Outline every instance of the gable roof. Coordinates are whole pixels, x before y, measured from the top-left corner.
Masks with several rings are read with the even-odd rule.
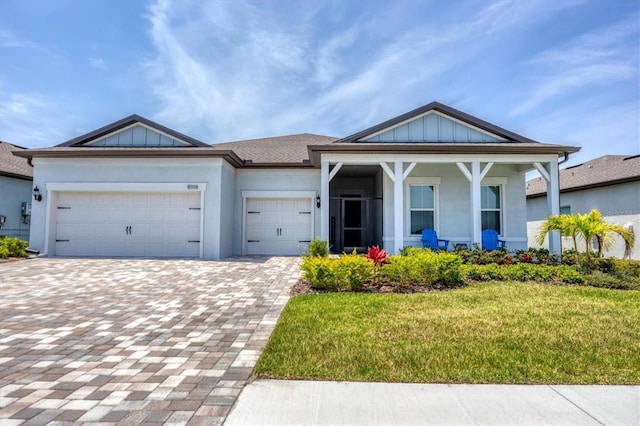
[[[640,155],[629,156],[619,155],[605,155],[578,165],[568,167],[559,171],[560,192],[568,192],[635,181],[640,181]],[[547,190],[547,182],[541,176],[540,177],[527,181],[527,188],[526,193],[528,198],[532,198],[545,195]]]
[[[225,149],[230,150],[238,154],[238,156],[244,160],[245,165],[255,166],[266,165],[270,166],[277,165],[292,165],[309,164],[309,158],[308,147],[312,146],[329,144],[335,142],[339,138],[307,133],[290,135],[220,143],[211,146],[215,149]]]
[[[18,157],[12,154],[14,152],[21,151],[25,151],[26,149],[9,143],[0,141],[0,175],[5,176],[28,180],[32,180],[33,172],[33,168],[29,164],[27,159]]]
[[[362,143],[362,140],[372,135],[406,122],[432,111],[436,111],[477,128],[496,135],[506,140],[506,141],[528,143],[536,143],[536,141],[507,130],[468,114],[435,101],[415,109],[353,134],[337,141],[336,143]]]
[[[113,133],[132,125],[140,123],[161,133],[164,133],[172,137],[188,144],[185,148],[189,147],[188,145],[196,147],[209,147],[205,143],[154,122],[139,115],[134,114],[129,116],[88,133],[77,137],[56,146],[59,147],[94,147],[87,144],[109,134]]]

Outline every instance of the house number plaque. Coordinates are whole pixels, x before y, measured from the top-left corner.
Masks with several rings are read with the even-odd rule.
[[[197,190],[199,189],[199,185],[197,184],[188,184],[187,187],[188,190]]]

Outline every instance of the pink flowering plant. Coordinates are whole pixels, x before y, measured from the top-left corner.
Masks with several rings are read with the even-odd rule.
[[[374,284],[379,284],[382,265],[387,262],[388,254],[384,249],[380,249],[379,246],[373,246],[367,248],[367,252],[364,256],[374,264]]]

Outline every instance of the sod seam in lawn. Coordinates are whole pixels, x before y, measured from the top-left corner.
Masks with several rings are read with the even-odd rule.
[[[582,287],[557,286],[528,283],[503,282],[480,284],[452,291],[405,295],[393,294],[337,293],[301,296],[291,299],[257,365],[255,374],[264,378],[403,382],[458,383],[555,383],[578,384],[640,384],[640,291],[619,291]]]

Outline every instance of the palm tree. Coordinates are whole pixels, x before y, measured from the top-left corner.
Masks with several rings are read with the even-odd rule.
[[[555,230],[559,231],[562,236],[572,237],[576,254],[576,263],[580,265],[577,243],[578,239],[585,241],[586,257],[586,267],[590,269],[591,263],[592,242],[595,237],[599,243],[599,253],[601,256],[603,250],[611,247],[614,243],[613,234],[619,234],[624,240],[627,248],[633,247],[634,241],[634,235],[623,227],[619,225],[608,223],[604,221],[600,212],[594,209],[589,214],[577,214],[550,216],[546,219],[536,237],[538,244],[542,244],[547,234],[551,231]]]
[[[542,225],[536,237],[536,240],[538,244],[542,245],[548,233],[552,231],[558,231],[562,237],[571,237],[573,241],[574,249],[576,257],[576,264],[580,265],[579,255],[577,241],[579,233],[580,223],[578,215],[570,215],[564,214],[560,215],[549,216]]]
[[[604,250],[611,248],[615,243],[614,235],[617,234],[625,241],[625,251],[630,250],[634,244],[634,234],[629,230],[620,225],[604,222],[600,213],[598,210],[593,210],[588,214],[590,222],[594,225],[595,237],[598,243],[598,255],[602,256]]]

